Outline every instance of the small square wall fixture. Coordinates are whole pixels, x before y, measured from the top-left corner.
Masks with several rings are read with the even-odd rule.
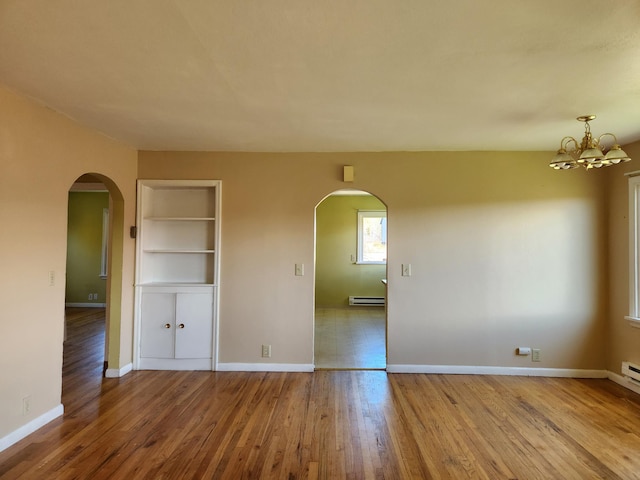
[[[350,165],[347,165],[343,167],[343,181],[346,182],[353,182],[354,180],[354,167]]]

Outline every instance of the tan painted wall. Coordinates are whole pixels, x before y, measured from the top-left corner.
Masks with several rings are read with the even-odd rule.
[[[388,364],[476,365],[596,369],[605,367],[605,291],[604,270],[605,234],[604,199],[598,176],[586,171],[557,172],[547,167],[550,152],[471,152],[320,154],[287,154],[139,152],[139,177],[144,178],[210,178],[223,180],[220,328],[219,362],[313,363],[313,317],[314,207],[326,195],[345,186],[341,179],[343,164],[355,165],[356,180],[350,187],[371,192],[386,202],[389,217]],[[542,363],[532,363],[529,357],[516,357],[513,350],[520,345],[542,349]],[[272,344],[272,359],[260,358],[260,344]],[[306,276],[294,277],[294,263],[306,264]],[[413,276],[401,277],[401,263],[412,263]]]
[[[348,186],[369,191],[385,201],[389,214],[388,364],[533,366],[559,368],[615,368],[620,359],[637,353],[638,333],[615,321],[623,316],[625,235],[620,211],[626,211],[626,182],[623,195],[617,172],[555,172],[547,167],[550,153],[483,152],[283,154],[139,152],[139,178],[212,178],[223,179],[221,269],[220,362],[312,364],[313,360],[314,208],[327,194],[345,186],[341,179],[343,164],[356,165],[356,182]],[[0,438],[60,404],[60,398],[68,188],[80,174],[95,172],[113,180],[104,182],[123,198],[113,206],[124,221],[112,229],[115,241],[124,247],[113,255],[111,310],[123,320],[110,333],[109,367],[118,368],[131,362],[132,335],[134,242],[127,236],[127,227],[134,224],[136,152],[0,87],[0,316]],[[543,361],[536,365],[513,354],[516,346],[540,347]],[[606,206],[601,174],[617,176],[609,181],[611,229],[607,231]],[[611,302],[607,311],[606,246],[611,247]],[[272,344],[272,359],[260,358],[260,344]],[[31,414],[22,416],[22,397],[31,395]],[[414,265],[412,277],[400,277],[402,262]],[[306,276],[294,276],[294,263],[305,263]],[[608,357],[606,312],[613,325]],[[56,284],[49,287],[49,271],[55,272]],[[637,144],[628,153],[640,157]]]
[[[607,369],[620,375],[622,361],[631,361],[640,364],[640,329],[632,327],[624,320],[624,316],[629,314],[629,260],[628,185],[628,179],[624,172],[632,172],[640,170],[640,141],[623,148],[634,161],[607,170],[608,189],[609,237],[609,276],[610,280],[608,292],[610,300],[608,313],[609,333],[609,346],[607,362]]]
[[[102,256],[103,210],[109,206],[109,194],[105,192],[70,192],[69,196],[66,271],[65,303],[104,304],[106,301],[106,280],[100,277]],[[89,300],[88,294],[98,294],[97,298]]]
[[[357,264],[350,259],[357,255],[357,222],[358,210],[386,210],[385,205],[373,196],[337,195],[328,197],[316,207],[316,251],[315,306],[320,307],[348,307],[348,295],[373,296],[385,296],[385,288],[380,279],[386,278],[386,265],[369,265]]]
[[[2,373],[0,383],[0,439],[59,405],[61,397],[61,372],[63,337],[68,192],[74,181],[83,173],[94,172],[106,175],[119,187],[124,199],[124,220],[128,226],[134,223],[135,197],[136,151],[86,129],[47,108],[38,105],[0,86],[0,253],[0,369]],[[127,238],[120,263],[116,263],[114,277],[117,281],[126,283],[125,291],[117,312],[122,318],[122,329],[118,328],[118,335],[123,337],[123,348],[117,348],[119,356],[131,358],[132,293],[134,241]],[[22,416],[22,398],[31,395],[31,413]],[[49,270],[55,273],[55,286],[49,286]],[[110,358],[111,364],[117,364],[122,358]]]

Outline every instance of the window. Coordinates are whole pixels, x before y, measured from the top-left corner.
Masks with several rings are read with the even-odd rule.
[[[103,211],[102,226],[102,236],[101,255],[100,278],[105,279],[107,278],[108,264],[108,255],[109,223],[109,209],[104,207]]]
[[[632,326],[640,327],[640,223],[640,176],[631,176],[629,179],[629,246],[629,314],[626,318]]]
[[[357,262],[359,264],[386,264],[387,256],[387,220],[386,211],[374,211],[358,210]]]

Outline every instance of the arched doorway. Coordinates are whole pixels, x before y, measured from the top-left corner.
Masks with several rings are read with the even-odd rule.
[[[99,173],[89,172],[77,178],[69,190],[79,192],[102,191],[108,195],[108,206],[106,210],[101,208],[97,211],[100,216],[99,221],[101,226],[100,237],[100,276],[104,282],[104,289],[90,288],[96,284],[84,285],[85,291],[80,292],[86,296],[86,303],[97,303],[103,305],[105,309],[104,314],[105,323],[104,332],[104,350],[103,373],[110,377],[118,377],[125,373],[119,369],[120,358],[120,338],[122,287],[122,266],[124,235],[124,199],[122,193],[113,180]],[[93,298],[89,300],[89,293]]]
[[[328,195],[315,208],[315,300],[314,323],[314,363],[316,369],[386,369],[386,281],[387,275],[386,254],[387,212],[386,205],[378,198],[370,193],[358,190],[340,190]]]
[[[85,371],[90,370],[96,376],[101,377],[107,366],[106,320],[105,309],[107,305],[107,278],[110,194],[106,186],[97,178],[91,175],[82,175],[72,185],[68,194],[67,225],[67,251],[65,283],[65,309],[64,362],[63,377],[69,375],[70,359],[74,358],[74,364],[80,364]]]

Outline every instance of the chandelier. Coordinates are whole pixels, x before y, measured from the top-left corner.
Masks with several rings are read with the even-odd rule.
[[[596,139],[591,134],[589,122],[595,119],[596,115],[577,116],[577,120],[585,123],[585,133],[580,143],[574,138],[570,136],[564,137],[561,141],[560,148],[555,156],[550,163],[549,166],[557,170],[563,170],[576,168],[582,166],[587,169],[599,168],[629,161],[631,160],[628,156],[621,148],[615,135],[611,133],[605,133]],[[602,146],[602,138],[609,136],[613,137],[613,144],[605,154],[606,149]]]

